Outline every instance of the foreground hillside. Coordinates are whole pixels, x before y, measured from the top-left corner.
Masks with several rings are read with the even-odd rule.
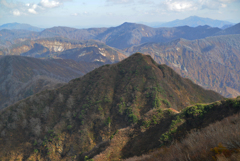
[[[94,69],[95,68],[99,67],[100,64],[83,62],[79,63],[71,60],[44,60],[26,57],[18,56],[5,56],[0,59],[0,110],[3,108],[8,106],[20,100],[38,92],[47,89],[52,89],[60,86],[74,78],[81,76]]]
[[[240,35],[228,35],[224,36],[209,37],[204,39],[195,40],[191,41],[183,39],[179,39],[171,42],[165,43],[148,43],[138,46],[132,47],[125,51],[130,53],[139,52],[151,55],[156,62],[168,65],[183,76],[189,78],[198,84],[205,88],[214,90],[219,93],[227,97],[235,97],[240,95],[240,85],[239,87],[240,75],[239,73],[240,69]]]
[[[130,158],[126,159],[126,161],[159,161],[157,160],[166,161],[184,160],[201,161],[210,161],[214,160],[221,161],[238,161],[240,157],[240,112],[240,97],[234,99],[229,99],[216,102],[209,104],[204,105],[200,104],[193,106],[188,107],[174,117],[168,131],[160,137],[160,142],[163,142],[162,146],[152,152],[149,152],[148,154],[137,157],[137,156]],[[99,156],[95,156],[97,161]],[[142,155],[137,153],[134,155]],[[156,127],[151,128],[157,128],[157,124]]]
[[[151,111],[163,111],[169,121],[168,112],[180,110],[189,105],[201,102],[205,103],[223,99],[223,97],[212,91],[205,90],[187,79],[182,78],[170,68],[168,66],[156,64],[151,57],[137,53],[119,63],[100,67],[80,78],[74,79],[67,84],[55,90],[48,90],[32,96],[13,105],[3,110],[0,114],[0,130],[1,134],[0,143],[0,155],[2,160],[11,159],[38,160],[36,159],[51,160],[66,160],[70,159],[79,160],[88,159],[84,156],[92,157],[98,154],[109,146],[110,141],[120,129],[128,128],[151,115]],[[152,140],[151,145],[146,147],[143,152],[160,145],[157,140]],[[154,116],[156,124],[161,114]],[[145,121],[144,126],[148,127],[151,123]],[[168,126],[169,122],[168,120],[163,126]],[[132,156],[128,154],[124,156]],[[170,115],[170,122],[172,117]]]

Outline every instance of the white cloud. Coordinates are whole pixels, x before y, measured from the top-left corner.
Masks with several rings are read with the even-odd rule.
[[[225,8],[228,6],[227,3],[231,3],[237,0],[164,0],[166,1],[162,2],[160,6],[161,6],[162,10],[178,12],[181,12],[195,10],[200,10],[207,9],[214,10],[218,10],[221,8]]]
[[[221,4],[222,9],[223,8],[226,8],[228,6],[225,4]]]
[[[226,3],[229,3],[237,1],[238,0],[218,0],[218,1]]]
[[[45,0],[41,0],[41,2],[39,4],[44,7],[47,8],[52,8],[60,6],[62,4],[58,1],[52,0],[53,1]]]
[[[35,4],[33,4],[31,8],[28,9],[28,12],[33,14],[37,14],[36,9],[38,6]]]
[[[0,7],[3,7],[1,6],[8,8],[12,8],[16,7],[16,4],[12,3],[9,3],[5,0],[0,0],[0,5],[1,3]]]
[[[58,7],[62,5],[63,5],[63,3],[67,1],[72,1],[70,0],[38,0],[41,2],[37,3],[24,3],[20,1],[16,1],[0,0],[0,11],[2,12],[6,15],[10,13],[16,16],[32,14],[37,14],[43,12],[41,11],[46,11],[46,9],[50,9]]]
[[[21,14],[19,10],[14,10],[13,13],[14,16],[20,16]]]
[[[72,13],[74,14],[70,14],[73,16],[78,16],[78,13]]]
[[[189,1],[173,0],[167,0],[163,3],[164,5],[164,7],[165,5],[167,9],[171,11],[179,11],[177,12],[191,10],[196,10],[197,8],[194,2],[193,1]]]

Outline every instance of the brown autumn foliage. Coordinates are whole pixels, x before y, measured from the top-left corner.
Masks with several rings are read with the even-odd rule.
[[[160,161],[158,160],[165,161],[183,161],[187,160],[198,161],[203,161],[201,160],[209,161],[215,160],[218,161],[239,161],[240,153],[240,114],[235,114],[215,123],[211,124],[205,128],[198,130],[192,130],[185,138],[180,141],[176,141],[171,145],[167,147],[163,147],[158,149],[153,152],[143,156],[139,157],[135,157],[127,159],[126,161]]]
[[[180,110],[189,105],[199,102],[208,103],[224,98],[222,96],[212,91],[205,90],[187,79],[182,78],[170,68],[165,65],[159,65],[149,56],[137,53],[119,63],[110,65],[105,65],[96,69],[82,77],[72,80],[67,84],[54,90],[47,90],[27,98],[3,110],[0,114],[0,131],[2,134],[0,140],[0,155],[2,160],[9,159],[15,159],[20,157],[24,160],[28,159],[59,160],[67,160],[71,158],[82,159],[95,148],[105,146],[118,129],[126,128],[135,124],[140,125],[138,121],[145,117],[145,114],[152,110],[174,108],[172,109]],[[154,115],[150,115],[152,118],[150,129],[140,137],[150,136],[159,137],[148,147],[140,146],[145,153],[149,149],[159,145],[158,139],[168,128],[172,121],[173,116],[166,110],[169,113],[164,118],[168,123],[161,121],[160,125],[167,127],[161,130],[161,127],[154,129],[154,125],[159,124]],[[131,139],[124,148],[125,157],[131,156],[128,152],[128,147],[131,143]],[[134,146],[130,151],[137,153],[138,146]],[[158,135],[154,136],[155,131],[160,129]],[[149,137],[144,140],[151,141],[153,137]],[[100,150],[97,154],[104,150]],[[114,157],[122,157],[118,155]]]

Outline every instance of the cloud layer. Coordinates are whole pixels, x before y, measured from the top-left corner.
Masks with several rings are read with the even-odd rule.
[[[55,8],[60,6],[64,4],[63,3],[71,0],[40,0],[40,2],[35,4],[33,3],[14,2],[8,2],[5,0],[0,0],[0,10],[4,10],[6,12],[10,13],[15,16],[25,15],[32,14],[37,14],[48,9]]]

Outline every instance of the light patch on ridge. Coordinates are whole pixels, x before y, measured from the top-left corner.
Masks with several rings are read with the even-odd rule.
[[[181,68],[181,64],[173,63],[172,64],[173,66],[179,68]]]
[[[99,51],[99,52],[102,56],[106,57],[106,54],[102,52]]]
[[[95,59],[92,61],[104,62],[104,60]]]
[[[188,72],[186,68],[187,67],[184,67],[184,71],[187,72]]]
[[[56,52],[64,51],[64,48],[61,46],[53,46],[53,51]]]
[[[86,51],[82,52],[82,53],[78,55],[78,58],[83,56],[86,55]]]

